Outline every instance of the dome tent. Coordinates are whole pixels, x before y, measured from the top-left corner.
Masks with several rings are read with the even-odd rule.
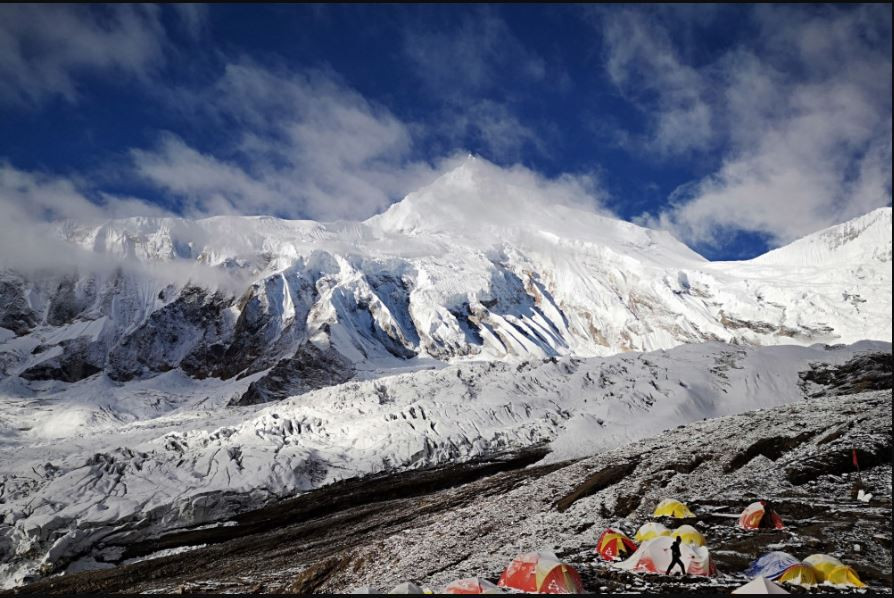
[[[672,533],[667,527],[660,523],[654,522],[647,522],[641,526],[634,536],[635,541],[642,542],[653,539],[660,536],[668,536]]]
[[[378,590],[369,585],[363,585],[365,586],[360,586],[353,589],[348,593],[352,594],[381,594],[381,591]]]
[[[790,566],[801,563],[798,559],[789,553],[778,551],[773,551],[765,554],[756,559],[745,572],[749,577],[756,577],[761,576],[770,579],[776,579]]]
[[[610,561],[622,559],[627,557],[637,550],[637,544],[623,533],[617,530],[610,528],[606,528],[598,538],[595,551],[603,560]]]
[[[808,564],[798,563],[790,566],[778,577],[778,581],[800,586],[806,588],[812,588],[816,586],[818,582],[816,571]]]
[[[455,580],[446,586],[444,593],[449,594],[501,594],[506,592],[497,585],[487,580],[477,577]]]
[[[763,577],[758,576],[751,581],[733,591],[732,594],[747,594],[751,595],[760,594],[788,594],[790,593],[774,582]]]
[[[831,585],[837,586],[862,587],[866,586],[860,579],[856,572],[852,567],[845,565],[841,565],[831,570],[825,577],[825,583]]]
[[[673,537],[665,536],[659,536],[641,544],[635,553],[624,561],[615,565],[616,567],[630,571],[636,572],[659,573],[664,574],[671,563],[672,558],[670,548],[674,541]],[[680,557],[687,575],[713,576],[717,573],[710,556],[708,549],[704,547],[681,544],[680,549],[681,553]]]
[[[664,516],[676,518],[687,518],[695,516],[689,508],[683,503],[675,499],[664,499],[657,505],[653,513],[653,517],[660,517]]]
[[[432,593],[412,582],[404,582],[396,586],[389,591],[388,594],[429,594]]]
[[[738,523],[739,527],[743,529],[783,529],[784,525],[780,516],[771,507],[767,510],[765,501],[757,501],[747,506],[741,514]]]
[[[519,590],[529,593],[583,593],[583,585],[579,574],[576,569],[562,562],[552,553],[531,552],[518,555],[501,575],[497,586]]]
[[[844,565],[839,559],[826,554],[812,554],[803,560],[803,562],[812,566],[815,570],[819,581],[824,581],[830,572],[837,567]]]
[[[703,535],[695,528],[690,525],[684,525],[677,528],[670,533],[670,537],[680,537],[683,544],[687,544],[697,546],[705,546],[707,542]]]

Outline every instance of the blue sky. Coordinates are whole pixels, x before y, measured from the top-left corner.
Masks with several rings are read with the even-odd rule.
[[[225,213],[268,214],[291,218],[363,219],[430,181],[470,151],[502,166],[522,165],[542,177],[575,186],[595,208],[644,225],[666,228],[710,259],[742,259],[891,202],[891,5],[645,5],[559,6],[552,5],[330,6],[297,5],[53,6],[2,5],[0,15],[0,210],[32,219],[174,213],[193,217]]]

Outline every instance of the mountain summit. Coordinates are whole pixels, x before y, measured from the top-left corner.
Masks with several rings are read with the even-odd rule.
[[[705,260],[666,232],[647,229],[600,212],[599,207],[578,184],[571,182],[545,181],[522,169],[503,169],[483,159],[469,156],[458,167],[443,175],[426,187],[410,194],[381,214],[366,220],[367,224],[387,232],[412,236],[439,235],[462,239],[467,243],[486,247],[502,241],[517,241],[522,238],[587,243],[654,256],[661,259]]]
[[[267,401],[374,372],[394,371],[433,362],[607,355],[627,351],[664,349],[688,342],[720,341],[758,345],[832,343],[891,339],[891,211],[888,207],[814,234],[749,262],[709,262],[669,235],[608,217],[579,202],[586,194],[567,185],[536,180],[525,170],[503,170],[478,157],[471,159],[364,223],[322,223],[261,217],[133,218],[97,223],[62,222],[56,229],[65,254],[81,252],[80,266],[0,271],[0,379],[73,382],[101,373],[116,381],[148,378],[176,369],[193,378],[260,377],[239,402]]]

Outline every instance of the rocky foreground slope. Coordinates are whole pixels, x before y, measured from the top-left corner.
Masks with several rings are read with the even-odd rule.
[[[131,552],[132,563],[106,570],[57,576],[19,589],[23,592],[125,591],[130,592],[344,592],[363,583],[386,589],[408,579],[438,589],[455,578],[478,575],[493,581],[518,552],[550,548],[581,571],[588,592],[725,592],[747,581],[742,572],[753,558],[768,550],[784,550],[802,558],[817,552],[832,554],[855,568],[873,593],[891,593],[892,394],[889,390],[840,395],[828,391],[790,405],[694,423],[580,460],[513,470],[441,490],[437,487],[467,480],[468,472],[453,467],[380,480],[371,479],[361,484],[337,485],[233,521],[230,527],[166,536]],[[705,534],[720,575],[712,580],[629,574],[595,561],[592,552],[598,533],[608,525],[633,533],[661,498],[670,496],[686,501],[697,516],[690,522]],[[735,527],[737,513],[756,498],[771,498],[787,525],[783,531],[742,532]],[[874,495],[868,505],[850,498],[854,476],[851,450],[857,449],[864,484]],[[166,556],[145,553],[161,549],[176,553]],[[319,505],[332,503],[332,509],[319,511]],[[847,592],[821,587],[821,592]]]

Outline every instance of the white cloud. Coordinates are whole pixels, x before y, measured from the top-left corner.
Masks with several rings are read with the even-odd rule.
[[[178,17],[179,21],[179,25],[188,35],[194,39],[198,39],[202,37],[207,33],[208,21],[208,5],[196,3],[176,3],[171,5]]]
[[[604,12],[601,21],[603,40],[606,47],[606,71],[612,81],[626,98],[642,109],[650,130],[644,138],[636,139],[634,147],[666,156],[708,149],[714,140],[713,111],[707,99],[708,89],[700,73],[681,59],[667,31],[655,20],[636,10],[618,9]]]
[[[0,6],[0,93],[0,104],[24,106],[39,103],[53,96],[60,96],[68,101],[76,101],[81,91],[77,80],[80,75],[100,72],[109,72],[142,79],[163,60],[162,44],[164,37],[158,7],[149,5],[104,5],[100,6],[7,4]]]
[[[20,270],[78,265],[83,258],[69,246],[61,245],[49,230],[48,222],[69,219],[81,221],[104,221],[111,217],[136,216],[158,216],[167,214],[161,208],[137,199],[101,194],[91,200],[71,179],[40,173],[23,171],[0,161],[0,269],[9,268]]]
[[[570,79],[561,65],[551,64],[517,37],[506,22],[489,9],[481,7],[448,28],[432,28],[430,23],[415,23],[404,28],[403,51],[424,91],[437,105],[436,113],[427,125],[428,133],[442,143],[454,148],[463,143],[474,143],[492,158],[505,162],[518,160],[527,149],[546,155],[546,143],[534,130],[519,119],[514,108],[520,98],[519,90],[529,85],[568,89]]]
[[[541,81],[547,78],[548,72],[544,59],[529,49],[514,34],[506,22],[487,9],[479,9],[472,15],[464,17],[457,27],[446,30],[435,30],[419,24],[405,28],[404,52],[415,68],[416,75],[427,87],[431,93],[443,98],[463,97],[494,89],[509,76],[524,81]]]
[[[713,174],[679,188],[666,209],[639,217],[640,222],[673,230],[681,238],[697,244],[722,245],[731,230],[762,233],[774,246],[891,203],[891,104],[890,7],[854,7],[804,11],[799,8],[762,6],[753,15],[761,33],[745,47],[736,47],[704,67],[677,69],[672,60],[667,70],[682,73],[695,89],[712,89],[711,95],[700,94],[715,116],[705,147],[715,144],[722,152],[719,166]],[[676,109],[658,94],[655,137],[662,138],[676,118]],[[634,75],[640,62],[618,58],[618,80],[654,72],[652,65]],[[668,39],[666,32],[654,39]],[[878,42],[887,35],[888,44]]]
[[[156,148],[132,151],[134,166],[142,177],[178,198],[187,213],[197,214],[228,212],[322,219],[360,219],[383,210],[394,201],[437,175],[437,167],[411,157],[413,141],[410,129],[385,108],[371,103],[329,73],[274,71],[249,63],[231,64],[212,88],[187,98],[198,118],[204,118],[233,131],[230,143],[202,153],[172,134],[164,135]]]

